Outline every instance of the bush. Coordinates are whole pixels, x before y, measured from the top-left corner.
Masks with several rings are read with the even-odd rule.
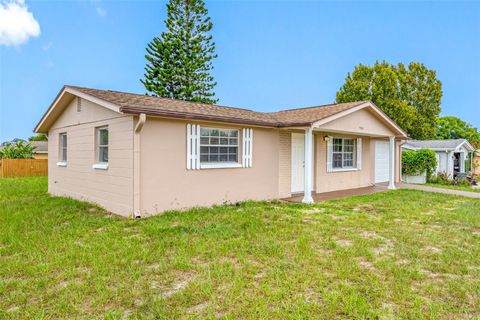
[[[436,155],[434,151],[427,149],[423,149],[416,151],[406,150],[402,152],[402,173],[406,175],[419,175],[426,171],[427,179],[430,179],[437,165]]]
[[[33,158],[33,152],[36,147],[33,146],[29,144],[25,144],[25,142],[23,141],[19,141],[15,144],[7,144],[4,148],[0,150],[0,159],[4,158],[5,159],[29,159]]]

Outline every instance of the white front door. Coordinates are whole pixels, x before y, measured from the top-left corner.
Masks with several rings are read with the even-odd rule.
[[[304,192],[304,181],[305,149],[305,138],[304,134],[292,133],[291,140],[291,192],[293,193]]]
[[[376,141],[375,144],[375,183],[389,182],[390,158],[389,145],[389,141]]]

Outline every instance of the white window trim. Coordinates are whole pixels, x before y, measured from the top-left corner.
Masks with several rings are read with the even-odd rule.
[[[346,172],[361,171],[361,153],[359,158],[359,147],[362,147],[362,143],[361,139],[349,138],[344,138],[332,136],[328,136],[327,153],[328,151],[327,159],[328,157],[327,164],[327,173],[340,172]],[[333,168],[333,144],[334,146],[333,140],[335,139],[350,139],[354,140],[354,149],[353,154],[357,156],[356,165],[351,167]],[[359,160],[360,158],[360,163],[359,165]]]
[[[94,169],[107,170],[109,168],[109,164],[104,162],[102,163],[97,163],[92,165],[93,170]]]
[[[353,171],[357,171],[361,170],[355,167],[350,167],[348,168],[339,168],[335,169],[335,168],[331,171],[333,172],[344,172]]]
[[[58,166],[66,166],[66,164],[68,160],[67,154],[68,150],[68,144],[67,133],[65,132],[63,132],[59,134],[58,147],[59,145],[59,160],[57,163]],[[64,140],[61,138],[64,137],[63,139],[67,139],[67,147],[64,148],[63,145]],[[66,159],[63,158],[64,154]]]
[[[211,129],[223,130],[236,131],[237,133],[236,139],[238,144],[234,145],[213,145],[207,144],[209,145],[199,143],[200,147],[204,146],[221,148],[222,147],[228,147],[226,148],[235,147],[237,150],[236,157],[237,161],[229,161],[207,162],[202,162],[199,156],[200,169],[206,169],[229,168],[237,168],[242,166],[238,161],[240,146],[240,130],[235,128],[224,128],[206,127],[202,128]],[[199,136],[200,140],[202,137],[201,132]],[[198,126],[200,127],[200,133],[202,127]]]
[[[108,126],[104,126],[102,127],[97,127],[96,130],[97,141],[96,148],[96,163],[92,165],[93,170],[94,169],[100,169],[104,170],[108,169],[108,163],[110,162],[100,162],[100,148],[102,147],[106,147],[108,152],[109,148],[110,138],[110,134],[108,128]],[[100,131],[102,130],[107,130],[108,137],[108,141],[106,145],[101,145],[100,142],[101,137],[100,135]]]
[[[200,166],[201,169],[210,169],[229,168],[241,168],[242,166],[243,165],[237,162],[212,162],[210,163],[201,163]]]

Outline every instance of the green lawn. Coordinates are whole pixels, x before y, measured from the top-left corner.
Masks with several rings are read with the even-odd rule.
[[[109,215],[100,209],[87,203],[46,195],[46,178],[26,178],[22,179],[0,179],[0,319],[99,319],[246,318],[403,319],[480,319],[480,200],[409,190],[400,190],[379,194],[326,202],[313,206],[295,204],[250,202],[237,205],[168,213],[161,216],[135,221]]]
[[[471,186],[463,186],[445,185],[441,184],[428,183],[422,185],[429,186],[438,188],[442,188],[456,190],[472,192],[480,192],[480,189],[469,187]]]

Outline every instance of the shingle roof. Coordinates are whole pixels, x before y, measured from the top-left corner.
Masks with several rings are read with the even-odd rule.
[[[24,143],[27,143],[31,145],[36,147],[33,153],[48,153],[48,141],[27,141]],[[4,146],[0,146],[0,150],[6,147]]]
[[[257,112],[252,110],[200,103],[150,96],[107,90],[102,90],[71,86],[65,86],[120,106],[120,111],[125,113],[134,114],[144,113],[148,115],[153,115],[183,118],[187,118],[207,120],[215,120],[249,124],[253,124],[276,127],[281,127],[307,125],[340,112],[365,103],[365,101],[336,104],[296,109],[292,109],[278,112]]]
[[[28,143],[37,148],[34,151],[34,153],[48,153],[48,141],[29,141]]]
[[[454,150],[466,141],[465,139],[452,139],[448,140],[413,140],[409,141],[403,145],[405,148],[418,149],[443,149]]]

